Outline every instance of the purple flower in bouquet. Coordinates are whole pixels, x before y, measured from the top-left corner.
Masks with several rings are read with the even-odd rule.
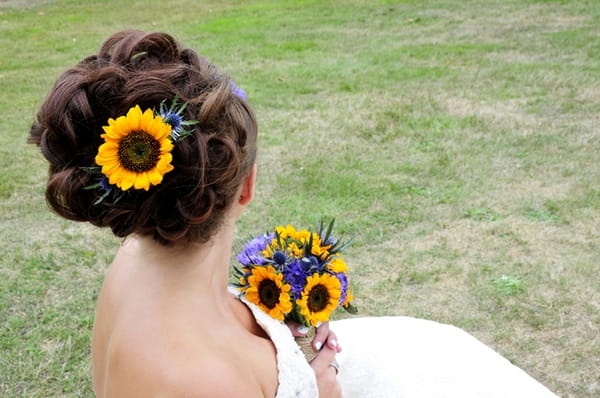
[[[306,277],[312,273],[309,273],[310,265],[298,259],[294,259],[292,263],[284,269],[283,273],[285,281],[288,281],[291,286],[291,291],[294,299],[298,300],[300,298],[305,285],[306,285]]]
[[[251,264],[256,265],[263,265],[268,262],[265,258],[262,252],[263,252],[274,237],[274,233],[271,233],[267,235],[261,235],[247,242],[241,252],[238,254],[237,259],[242,265],[247,266]]]
[[[345,303],[348,293],[348,279],[346,273],[342,272],[338,273],[333,274],[337,277],[341,284],[341,291],[340,300],[339,302],[341,306]]]

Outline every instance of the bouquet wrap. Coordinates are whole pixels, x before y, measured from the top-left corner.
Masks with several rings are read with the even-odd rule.
[[[308,362],[310,363],[316,356],[318,352],[313,349],[312,342],[316,333],[316,329],[313,327],[311,327],[305,336],[298,336],[294,337],[296,342],[300,348]]]

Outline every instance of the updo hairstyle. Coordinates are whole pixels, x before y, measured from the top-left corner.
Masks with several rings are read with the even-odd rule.
[[[164,33],[146,33],[138,31],[122,31],[108,38],[101,47],[99,53],[85,58],[60,76],[39,110],[36,120],[30,131],[29,141],[38,145],[50,165],[45,199],[55,212],[69,220],[86,221],[100,227],[109,226],[116,236],[122,237],[135,233],[152,236],[163,245],[179,241],[207,242],[218,229],[229,206],[237,199],[236,193],[255,162],[257,127],[254,115],[248,104],[233,92],[235,87],[230,79],[219,74],[214,66],[191,49],[181,47],[173,37]],[[146,190],[128,189],[117,202],[106,200],[94,205],[101,193],[96,189],[83,189],[94,184],[94,177],[88,170],[96,165],[95,160],[108,119],[125,115],[131,107],[139,105],[142,110],[157,109],[162,101],[169,105],[176,97],[180,103],[187,103],[183,118],[198,122],[188,127],[193,130],[191,135],[176,143],[172,152],[174,169],[163,176],[163,182]]]

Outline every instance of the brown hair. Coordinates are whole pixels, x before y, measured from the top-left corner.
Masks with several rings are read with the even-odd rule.
[[[105,40],[98,54],[87,57],[61,75],[41,107],[30,132],[29,141],[38,145],[49,164],[49,175],[45,198],[53,210],[67,219],[89,222],[100,227],[109,226],[115,235],[122,237],[135,233],[150,235],[163,244],[183,240],[207,242],[219,227],[225,211],[234,202],[237,190],[255,162],[257,126],[254,114],[247,103],[232,92],[234,87],[231,80],[219,74],[214,66],[191,49],[181,47],[173,37],[164,33],[146,33],[138,31],[122,31]],[[95,166],[95,157],[103,140],[100,136],[108,119],[124,115],[137,104],[143,109],[157,109],[162,100],[168,105],[176,97],[188,104],[184,112],[184,119],[195,121],[192,134],[176,144],[172,153],[174,170],[166,174],[161,184],[151,187],[149,191],[129,189],[116,204],[109,200],[94,204],[101,192],[84,188],[94,184],[94,177],[85,169]]]

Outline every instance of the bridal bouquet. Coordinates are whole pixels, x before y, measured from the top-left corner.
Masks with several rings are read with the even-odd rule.
[[[353,297],[349,289],[347,272],[348,268],[342,257],[342,252],[350,242],[340,242],[332,236],[334,220],[326,225],[322,220],[318,223],[316,231],[298,230],[293,225],[278,226],[272,231],[248,241],[237,257],[241,267],[234,267],[234,272],[239,281],[235,284],[243,296],[272,317],[284,321],[292,321],[312,328],[307,338],[311,340],[314,329],[319,323],[328,321],[332,312],[340,307],[354,314],[356,310],[351,303]],[[309,353],[305,352],[310,361]]]

